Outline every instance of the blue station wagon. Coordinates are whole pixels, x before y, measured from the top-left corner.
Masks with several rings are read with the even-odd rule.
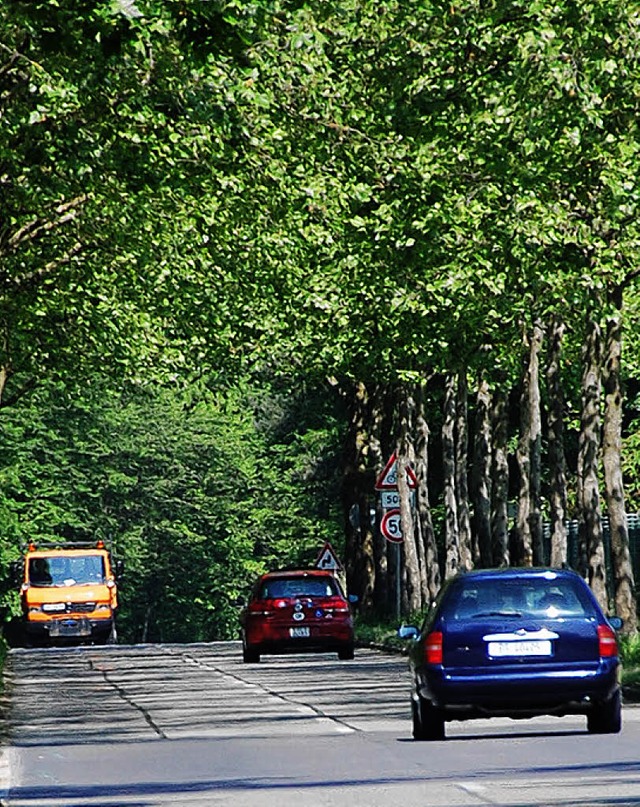
[[[509,568],[463,572],[446,583],[420,629],[410,626],[400,627],[399,636],[412,640],[409,656],[413,681],[411,701],[414,739],[419,740],[444,740],[446,721],[502,716],[526,718],[542,715],[586,714],[588,732],[602,734],[621,731],[621,702],[618,649],[614,628],[622,626],[618,618],[607,619],[584,579],[570,570]]]

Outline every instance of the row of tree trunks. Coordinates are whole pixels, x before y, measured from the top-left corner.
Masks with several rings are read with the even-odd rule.
[[[345,469],[344,501],[347,524],[346,560],[349,588],[358,595],[363,611],[414,613],[421,610],[436,596],[442,581],[465,568],[515,565],[567,564],[567,469],[564,444],[564,404],[561,372],[564,323],[552,318],[545,329],[536,321],[525,335],[525,358],[520,389],[520,423],[515,461],[518,491],[516,515],[510,535],[508,522],[509,444],[508,390],[494,380],[493,390],[484,376],[480,376],[473,401],[473,419],[470,415],[466,370],[445,377],[442,388],[442,542],[439,547],[433,522],[429,488],[430,432],[426,414],[426,385],[355,384],[349,394],[350,418]],[[629,633],[637,632],[634,574],[630,556],[621,467],[622,398],[620,375],[621,334],[619,297],[608,319],[605,342],[596,319],[587,318],[582,361],[582,388],[576,482],[580,533],[578,569],[587,579],[605,611],[613,589],[616,609]],[[397,489],[403,544],[388,543],[379,531],[383,510],[374,483],[393,450],[397,459]],[[545,556],[542,525],[542,411],[540,385],[540,355],[546,347],[547,506],[551,524],[550,559]],[[613,580],[607,580],[599,472],[601,463],[611,535]],[[474,424],[470,441],[467,424]]]

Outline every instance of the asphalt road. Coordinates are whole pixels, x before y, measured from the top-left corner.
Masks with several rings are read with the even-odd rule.
[[[358,650],[354,662],[340,662],[333,656],[265,657],[260,665],[243,665],[237,643],[218,644],[19,650],[10,652],[5,678],[6,694],[3,708],[5,733],[0,769],[1,804],[19,807],[155,807],[166,804],[181,807],[396,807],[462,807],[483,805],[621,807],[640,804],[640,709],[625,706],[621,735],[588,736],[585,718],[541,718],[531,721],[497,720],[447,724],[447,741],[417,744],[410,739],[408,672],[405,659],[370,650]]]

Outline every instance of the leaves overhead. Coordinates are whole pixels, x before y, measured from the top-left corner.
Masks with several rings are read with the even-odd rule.
[[[97,374],[134,380],[138,390],[159,380],[181,392],[198,377],[229,383],[251,371],[258,379],[293,378],[300,386],[328,376],[395,381],[468,367],[475,372],[519,374],[522,326],[556,314],[568,324],[566,356],[578,356],[586,310],[606,312],[611,296],[624,287],[629,348],[637,343],[640,14],[623,0],[508,2],[372,2],[368,0],[115,0],[98,4],[74,0],[6,0],[0,9],[0,404],[8,405],[45,378],[95,379]],[[211,512],[170,525],[170,507],[185,496],[179,476],[164,482],[163,445],[187,475],[201,472],[199,441],[193,440],[195,471],[186,461],[181,429],[140,449],[135,425],[119,424],[137,450],[110,470],[104,489],[152,501],[154,534],[173,529],[172,546],[197,545],[213,521]],[[60,518],[73,529],[86,526],[84,505]],[[28,515],[37,530],[58,518],[53,510]],[[63,466],[72,478],[84,459],[76,455]],[[238,422],[228,435],[248,437],[247,424]],[[14,513],[7,514],[7,533],[20,530]],[[138,462],[152,481],[142,492]],[[180,420],[171,410],[156,422]],[[630,355],[625,366],[636,370],[637,355]],[[188,423],[199,434],[197,416]]]

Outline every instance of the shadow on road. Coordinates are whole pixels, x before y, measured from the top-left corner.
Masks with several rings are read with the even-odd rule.
[[[154,797],[166,797],[173,804],[181,804],[180,798],[197,796],[205,804],[204,798],[209,794],[218,804],[225,793],[231,798],[239,793],[264,792],[273,794],[273,804],[280,802],[285,791],[295,791],[308,797],[299,804],[314,804],[313,791],[339,789],[344,792],[345,803],[365,804],[358,800],[358,789],[402,787],[414,785],[427,787],[439,778],[426,774],[422,777],[385,777],[329,779],[302,781],[277,777],[216,779],[176,783],[168,782],[142,782],[137,784],[88,786],[45,786],[17,788],[10,793],[11,806],[40,805],[48,802],[73,807],[90,803],[92,807],[147,807],[158,804]],[[580,805],[603,807],[637,807],[638,800],[612,795],[607,797],[580,798]],[[591,767],[585,765],[583,769],[592,774],[601,770],[605,776],[611,776],[611,786],[614,791],[617,780],[613,774],[640,772],[640,763]],[[571,766],[567,769],[560,766],[556,768],[532,769],[532,773],[575,775],[580,772],[580,766]],[[572,799],[553,800],[554,807],[575,807],[576,801]],[[540,801],[530,802],[524,800],[513,802],[513,807],[540,807]],[[626,785],[640,785],[640,776],[625,780]],[[501,773],[507,778],[509,770]]]

